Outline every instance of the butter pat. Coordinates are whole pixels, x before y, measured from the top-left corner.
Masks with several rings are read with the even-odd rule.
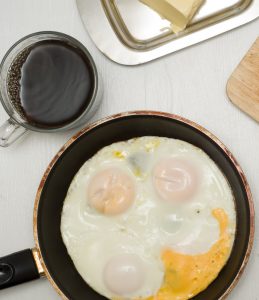
[[[184,30],[191,20],[197,11],[204,2],[204,0],[140,0],[140,1],[159,13],[162,17],[169,20],[172,24],[172,28],[174,32],[178,32]]]

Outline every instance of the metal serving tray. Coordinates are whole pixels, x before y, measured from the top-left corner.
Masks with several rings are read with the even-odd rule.
[[[128,65],[135,65],[147,62],[197,43],[247,23],[259,17],[259,0],[207,0],[186,30],[178,34],[174,34],[171,29],[170,22],[162,18],[154,11],[137,0],[77,0],[78,7],[83,21],[91,37],[99,49],[112,60],[118,63]]]

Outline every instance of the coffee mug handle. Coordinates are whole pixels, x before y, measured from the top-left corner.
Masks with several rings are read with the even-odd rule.
[[[16,123],[11,119],[9,119],[1,126],[0,127],[0,147],[7,147],[13,143],[27,132],[27,131],[28,130],[21,126]]]

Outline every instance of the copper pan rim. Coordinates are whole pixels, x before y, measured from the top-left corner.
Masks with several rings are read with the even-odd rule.
[[[44,270],[44,274],[58,294],[64,299],[69,300],[57,285],[49,272],[47,267],[43,259],[40,247],[37,225],[38,209],[42,191],[46,181],[53,167],[61,156],[69,147],[72,144],[79,138],[86,133],[97,127],[110,121],[132,116],[147,116],[162,117],[178,121],[192,127],[205,135],[217,145],[225,154],[230,160],[235,168],[241,179],[246,192],[246,194],[248,201],[250,216],[250,232],[247,249],[241,266],[233,281],[225,292],[218,300],[222,300],[226,299],[235,287],[241,277],[248,262],[253,247],[255,228],[255,214],[252,194],[246,177],[241,167],[231,152],[216,136],[206,129],[198,124],[183,117],[174,114],[156,111],[142,110],[138,111],[132,111],[115,114],[101,119],[85,127],[68,140],[62,147],[54,157],[48,166],[41,180],[36,194],[33,215],[33,230],[36,247],[42,268]]]

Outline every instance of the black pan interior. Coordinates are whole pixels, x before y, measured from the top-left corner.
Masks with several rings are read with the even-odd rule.
[[[235,197],[237,213],[237,234],[232,254],[227,264],[218,277],[206,290],[192,299],[199,300],[209,299],[211,300],[218,299],[227,289],[237,274],[242,263],[248,246],[248,242],[250,231],[250,214],[247,196],[241,178],[230,160],[220,147],[204,134],[191,126],[180,121],[161,116],[139,115],[133,115],[109,121],[87,132],[74,142],[63,154],[59,159],[51,171],[47,179],[41,195],[38,212],[38,221],[37,226],[40,246],[45,263],[52,277],[58,286],[69,299],[78,300],[99,300],[106,299],[93,291],[83,280],[77,272],[67,252],[62,240],[60,230],[61,213],[64,199],[68,188],[74,176],[85,161],[95,154],[101,148],[114,142],[142,136],[160,136],[181,139],[202,148],[218,165],[222,169],[229,181]]]

